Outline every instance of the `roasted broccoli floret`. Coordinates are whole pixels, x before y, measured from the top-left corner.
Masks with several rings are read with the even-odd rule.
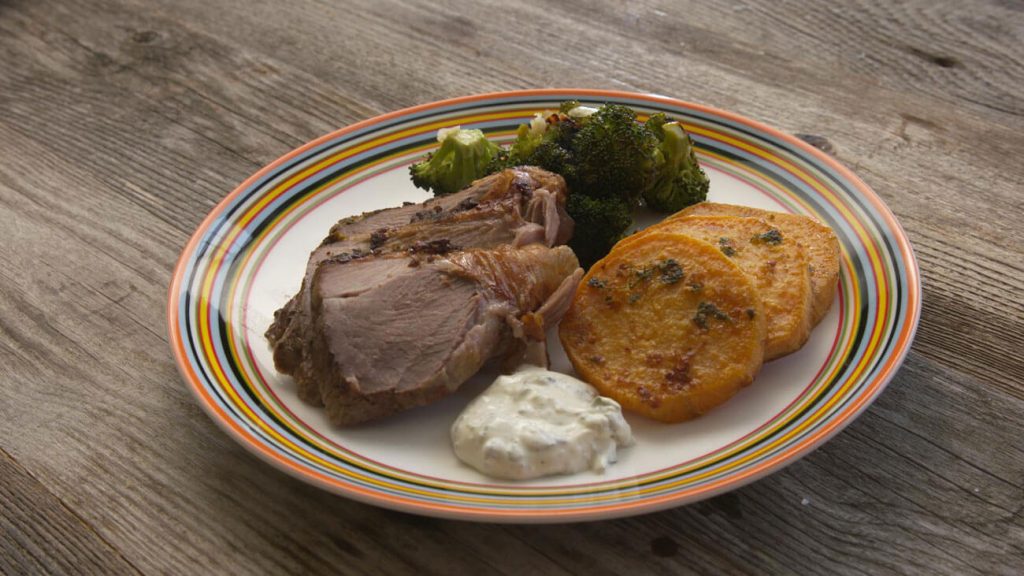
[[[575,179],[566,181],[574,193],[603,198],[618,197],[629,203],[637,204],[644,190],[652,183],[654,172],[654,151],[658,144],[656,136],[643,125],[636,122],[636,113],[631,109],[623,105],[607,104],[588,116],[573,139],[576,168]]]
[[[584,268],[588,268],[607,254],[633,222],[634,206],[619,197],[596,198],[581,194],[571,193],[567,202],[567,210],[574,221],[574,232],[569,244]]]
[[[597,109],[571,101],[562,104],[559,111],[535,117],[529,124],[520,126],[516,138],[509,151],[509,165],[536,165],[564,176],[570,191],[567,211],[576,223],[571,246],[584,266],[589,266],[606,254],[632,222],[632,214],[643,192],[654,179],[654,152],[658,145],[658,138],[643,125],[636,122],[636,114],[628,107],[610,104]]]
[[[557,123],[559,115],[555,114],[548,116],[539,113],[528,123],[522,124],[518,127],[515,139],[509,149],[510,161],[522,164],[531,158],[536,150],[546,139],[551,140],[556,134],[548,130],[550,123]]]
[[[410,171],[414,185],[422,189],[432,190],[435,195],[449,194],[461,190],[475,180],[492,172],[497,158],[501,151],[497,145],[487,139],[480,130],[466,130],[456,127],[451,129],[438,131],[438,139],[441,145],[437,151],[431,154],[423,161],[412,165]]]
[[[576,165],[573,147],[573,140],[580,127],[580,123],[563,113],[551,113],[546,115],[538,114],[527,124],[520,125],[517,131],[517,138],[509,148],[507,166],[528,165],[537,166],[558,173],[571,183],[576,173]]]
[[[509,165],[535,165],[562,175],[574,194],[583,194],[593,197],[621,197],[636,204],[644,190],[653,180],[653,153],[658,143],[657,138],[642,125],[636,122],[636,114],[628,107],[612,104],[596,108],[581,105],[573,100],[562,104],[558,112],[536,116],[530,123],[519,126],[516,139],[509,150]]]
[[[692,141],[678,122],[668,122],[664,114],[655,114],[644,124],[637,123],[636,112],[626,106],[607,104],[598,108],[582,105],[577,101],[566,101],[557,110],[536,115],[529,123],[519,126],[515,140],[509,148],[503,149],[488,141],[479,130],[452,130],[439,132],[440,149],[422,162],[411,167],[413,181],[418,187],[432,189],[435,194],[447,194],[461,189],[476,179],[512,166],[534,165],[564,176],[570,191],[567,210],[576,223],[574,235],[570,243],[583,265],[589,266],[606,254],[631,224],[634,210],[642,198],[652,209],[663,212],[673,212],[706,199],[709,181],[697,162]]]
[[[675,212],[706,199],[710,181],[698,164],[691,139],[678,122],[666,122],[664,115],[657,114],[648,119],[646,126],[660,141],[653,153],[656,176],[650,187],[644,191],[643,197],[648,207],[661,212]]]
[[[508,153],[508,161],[511,163],[519,163],[521,166],[525,160],[530,159],[536,150],[544,140],[545,135],[547,134],[548,122],[541,114],[537,114],[529,123],[520,125],[517,130],[515,139],[509,148]]]

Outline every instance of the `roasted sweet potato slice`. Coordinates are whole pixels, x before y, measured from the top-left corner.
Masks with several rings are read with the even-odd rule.
[[[736,205],[705,202],[693,205],[670,217],[669,220],[696,215],[718,215],[752,217],[760,218],[781,231],[784,237],[792,238],[804,247],[811,269],[812,288],[814,293],[813,304],[813,321],[815,325],[825,316],[835,299],[840,263],[840,251],[838,239],[830,227],[808,216],[783,213]]]
[[[616,247],[608,256],[594,265],[584,279],[560,327],[560,340],[578,374],[602,393],[618,401],[625,408],[664,422],[678,422],[696,417],[727,400],[752,380],[762,364],[766,325],[760,297],[752,279],[714,245],[682,234],[652,233]]]
[[[715,245],[753,279],[761,295],[767,326],[765,361],[780,357],[798,350],[807,340],[813,326],[811,278],[805,253],[801,245],[761,219],[732,216],[689,216],[664,221],[622,241],[633,242],[647,234],[656,233],[681,233]]]

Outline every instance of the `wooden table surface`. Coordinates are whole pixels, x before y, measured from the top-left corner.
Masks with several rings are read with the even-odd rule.
[[[362,1],[122,0],[0,0],[0,571],[5,573],[676,574],[881,574],[1020,574],[1024,569],[1024,235],[1024,1],[969,2],[920,0],[685,2]],[[573,525],[509,526],[446,521],[381,510],[323,492],[264,465],[224,434],[200,410],[176,372],[166,337],[165,298],[172,267],[186,240],[207,212],[246,176],[298,145],[354,121],[418,103],[470,93],[534,87],[591,87],[656,92],[735,111],[794,133],[818,135],[883,197],[906,228],[920,261],[924,285],[923,318],[910,355],[885,394],[851,426],[810,456],[753,485],[695,505],[635,518]]]

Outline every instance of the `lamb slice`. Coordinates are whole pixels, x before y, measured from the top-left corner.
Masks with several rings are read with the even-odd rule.
[[[483,204],[475,208],[454,214],[443,220],[430,222],[416,222],[391,231],[382,230],[374,233],[373,245],[376,253],[394,253],[408,251],[419,253],[444,253],[465,246],[489,248],[505,244],[515,244],[522,229],[539,225],[525,222],[520,215],[516,205],[518,201],[511,197],[500,201]],[[298,383],[299,394],[305,401],[320,404],[320,388],[305,384],[314,380],[309,375],[311,368],[308,350],[311,337],[309,315],[301,315],[296,318],[287,319],[296,336],[279,338],[274,349],[274,359],[279,369],[288,369]],[[334,260],[347,260],[365,258],[370,252],[344,253],[333,256]],[[292,299],[296,304],[286,305],[280,314],[294,314],[300,300]]]
[[[549,248],[540,244],[519,248],[504,246],[492,249],[458,251],[439,256],[388,254],[343,262],[327,261],[319,267],[313,279],[314,338],[311,346],[313,371],[309,375],[318,385],[330,419],[337,425],[352,425],[395,413],[445,397],[476,373],[489,359],[507,352],[518,338],[528,337],[522,327],[524,318],[540,310],[556,293],[565,292],[565,280],[582,276],[574,253],[566,247]]]
[[[518,235],[518,230],[529,225],[536,225],[525,220],[522,216],[518,198],[508,197],[501,200],[482,204],[472,209],[452,214],[441,220],[425,222],[415,222],[393,229],[380,229],[374,232],[371,239],[371,249],[377,253],[401,252],[437,240],[444,240],[454,247],[474,247],[483,248],[513,243]]]
[[[342,259],[358,259],[373,253],[401,252],[411,250],[417,252],[446,252],[458,247],[492,247],[504,244],[523,245],[524,230],[540,229],[540,241],[544,237],[542,225],[525,221],[521,215],[525,203],[516,194],[481,204],[473,208],[451,213],[441,220],[417,221],[395,229],[381,229],[373,232],[362,249],[349,245],[352,252],[324,252],[325,258]],[[299,294],[277,313],[277,320],[268,333],[274,347],[274,359],[279,370],[295,375],[309,370],[306,346],[308,339],[309,315],[303,313],[303,295]],[[300,385],[299,396],[318,404],[318,388],[311,389]],[[552,197],[545,191],[537,191],[538,197]],[[319,263],[325,259],[313,258],[310,262]]]
[[[453,214],[474,208],[479,205],[515,197],[521,201],[530,199],[536,190],[546,189],[564,209],[566,198],[566,184],[561,176],[536,167],[528,166],[508,169],[474,181],[466,188],[453,194],[431,198],[420,204],[406,203],[402,206],[382,209],[343,219],[332,227],[323,244],[333,244],[355,240],[355,245],[338,247],[338,251],[349,251],[353,248],[367,248],[359,244],[369,241],[370,235],[381,229],[392,229],[412,223],[422,223],[442,220]]]
[[[396,246],[393,242],[383,245],[385,240],[398,230],[407,230],[406,236],[421,234],[435,223],[453,224],[464,218],[474,219],[479,217],[471,214],[476,209],[494,209],[494,203],[500,203],[505,210],[514,210],[523,220],[543,226],[545,239],[540,240],[549,245],[566,243],[572,235],[572,221],[565,209],[567,194],[565,182],[561,176],[536,167],[529,166],[509,169],[475,181],[467,188],[455,194],[434,198],[420,204],[407,204],[400,207],[385,209],[345,219],[334,225],[322,244],[324,258],[347,252],[385,251],[396,248],[405,249],[402,245]]]
[[[520,167],[503,171],[472,182],[466,189],[453,194],[430,199],[420,204],[407,203],[397,207],[382,209],[343,219],[334,225],[325,239],[310,255],[302,284],[296,295],[278,311],[266,335],[272,347],[277,348],[279,342],[293,335],[308,316],[309,278],[320,262],[333,257],[346,254],[359,256],[371,251],[375,233],[416,223],[443,222],[458,214],[481,205],[510,198],[522,199],[526,197],[533,222],[543,222],[540,218],[549,216],[551,210],[539,214],[535,205],[542,202],[546,206],[552,200],[532,200],[534,191],[542,189],[547,191],[544,196],[554,198],[559,221],[545,224],[546,228],[558,227],[561,243],[567,242],[572,232],[572,221],[565,212],[566,186],[561,176],[535,167]],[[287,344],[280,354],[275,351],[275,363],[280,371],[290,373],[296,369],[301,357],[291,352]],[[482,242],[469,241],[461,244],[467,246],[484,246]],[[391,243],[389,249],[404,249]]]
[[[565,211],[566,189],[564,180],[560,176],[535,167],[522,167],[503,171],[476,181],[458,193],[429,200],[421,204],[410,204],[343,219],[332,228],[327,238],[310,256],[300,290],[275,315],[266,335],[273,350],[275,366],[280,372],[293,375],[300,382],[309,380],[310,361],[307,344],[311,338],[310,279],[319,265],[329,258],[358,259],[375,252],[403,251],[423,245],[429,250],[432,245],[441,244],[447,249],[453,247],[489,247],[507,243],[521,245],[537,241],[567,241],[572,232],[572,221]],[[318,388],[299,385],[299,394],[305,401],[320,404]]]
[[[511,181],[511,178],[497,176],[493,178],[478,180],[463,190],[449,195],[435,197],[418,204],[409,202],[400,206],[381,209],[341,219],[333,226],[324,242],[329,243],[343,240],[347,237],[370,233],[378,228],[400,226],[414,221],[435,218],[439,215],[472,207],[479,203],[482,199],[491,195],[500,195],[499,190],[508,190],[510,185],[502,180]]]
[[[486,247],[508,244],[519,246],[540,243],[550,246],[567,242],[572,235],[573,221],[565,211],[565,195],[564,182],[561,189],[549,190],[536,187],[539,181],[524,176],[529,173],[512,170],[515,192],[488,199],[471,208],[448,213],[437,219],[420,219],[400,227],[376,229],[370,234],[369,249],[375,252],[399,251],[432,239],[445,238],[456,247]]]
[[[456,193],[427,200],[419,204],[408,202],[400,206],[376,210],[345,218],[333,225],[325,239],[310,255],[302,284],[298,293],[276,312],[274,320],[265,335],[274,347],[291,332],[290,328],[296,319],[296,313],[308,309],[308,279],[320,262],[340,254],[358,255],[369,252],[373,231],[407,225],[411,222],[435,219],[477,206],[483,198],[500,198],[503,192],[511,193],[513,176],[503,172],[474,182],[465,189]],[[299,360],[288,354],[274,360],[279,370],[290,374]]]

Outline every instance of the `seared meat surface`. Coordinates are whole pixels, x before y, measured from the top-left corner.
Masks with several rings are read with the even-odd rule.
[[[343,316],[335,315],[326,324],[320,316],[323,311],[314,306],[314,284],[337,297],[360,285],[364,289],[402,267],[439,254],[452,258],[461,250],[540,244],[550,246],[566,243],[572,234],[572,221],[565,212],[566,188],[561,176],[530,166],[506,170],[477,181],[459,193],[343,219],[335,225],[322,243],[310,256],[302,284],[297,294],[277,312],[266,334],[274,353],[275,366],[280,372],[292,375],[304,400],[318,404],[336,396],[340,381],[325,373],[326,363],[316,364],[314,356],[315,343],[323,338],[323,328],[332,328],[331,321],[344,322]],[[414,280],[407,280],[410,298],[418,289]],[[392,347],[388,340],[374,343],[383,348]],[[420,306],[430,306],[429,302],[418,301]],[[325,379],[335,384],[325,388]]]
[[[313,311],[312,372],[332,422],[346,425],[361,422],[427,403],[448,394],[472,376],[492,357],[524,352],[517,344],[543,333],[544,324],[554,320],[535,315],[546,305],[555,311],[565,307],[549,301],[568,299],[582,275],[573,251],[565,246],[553,248],[535,244],[518,249],[511,246],[451,252],[443,256],[394,253],[354,260],[327,261],[319,267],[313,279],[312,300]]]

